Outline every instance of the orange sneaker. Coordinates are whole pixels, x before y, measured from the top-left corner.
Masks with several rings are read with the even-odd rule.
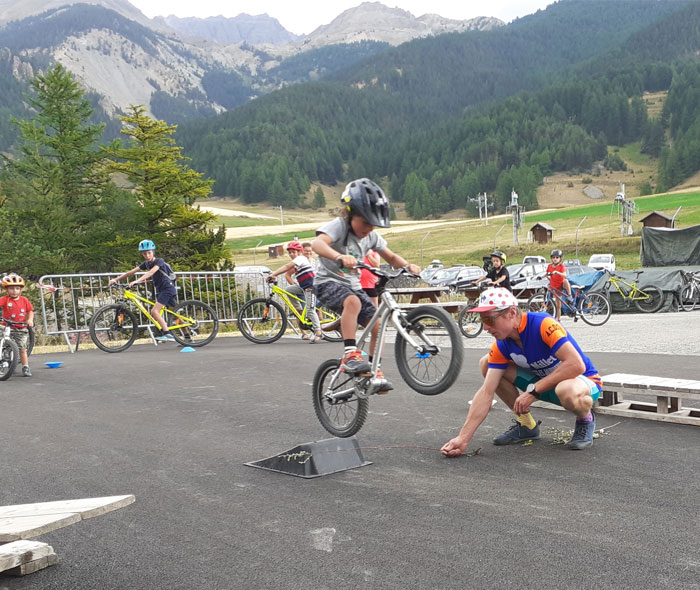
[[[341,360],[341,369],[348,373],[355,374],[359,374],[363,376],[369,376],[371,373],[371,368],[369,363],[363,356],[361,350],[356,349],[351,352],[346,354]]]
[[[377,381],[382,381],[379,392],[378,390],[376,394],[385,394],[392,390],[393,386],[391,382],[386,379],[381,368],[377,368],[377,372],[375,377]]]

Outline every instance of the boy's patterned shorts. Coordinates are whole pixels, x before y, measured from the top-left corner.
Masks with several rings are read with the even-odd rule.
[[[25,350],[28,348],[29,338],[29,334],[28,330],[11,330],[11,338],[15,341],[18,346],[20,350]]]

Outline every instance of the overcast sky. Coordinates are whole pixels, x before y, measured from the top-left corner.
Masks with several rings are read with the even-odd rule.
[[[255,15],[266,13],[275,18],[289,31],[298,35],[310,33],[319,26],[327,24],[345,10],[359,5],[362,0],[170,0],[129,0],[148,17],[174,15],[180,17],[194,16],[202,18],[221,15],[227,17],[233,17],[243,13]],[[496,17],[507,22],[534,12],[551,4],[553,0],[388,0],[382,4],[392,7],[398,7],[410,12],[417,17],[427,13],[433,13],[448,18],[463,20],[480,16]]]

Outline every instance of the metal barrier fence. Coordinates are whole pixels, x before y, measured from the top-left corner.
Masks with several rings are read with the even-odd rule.
[[[122,273],[102,273],[97,274],[47,275],[41,277],[38,284],[41,291],[41,304],[44,329],[47,336],[63,336],[71,352],[77,351],[82,335],[88,333],[92,315],[101,307],[120,299],[121,291],[107,285],[110,279],[118,276]],[[221,323],[236,322],[240,307],[249,299],[267,295],[267,288],[264,273],[238,273],[234,271],[208,272],[175,272],[179,301],[191,299],[203,301],[214,309]],[[134,288],[141,296],[156,301],[151,281]],[[150,322],[136,307],[131,308],[138,316],[140,327],[150,327]],[[71,344],[70,335],[75,335],[75,345]]]

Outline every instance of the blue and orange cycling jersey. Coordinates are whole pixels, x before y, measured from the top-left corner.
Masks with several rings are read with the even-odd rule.
[[[600,386],[601,379],[591,360],[584,354],[575,340],[556,320],[546,313],[528,312],[523,314],[518,330],[523,347],[522,350],[512,339],[498,340],[493,343],[489,353],[488,364],[489,368],[505,370],[511,361],[540,378],[544,377],[554,371],[561,361],[555,354],[566,342],[570,342],[580,355],[585,365],[584,375]]]

